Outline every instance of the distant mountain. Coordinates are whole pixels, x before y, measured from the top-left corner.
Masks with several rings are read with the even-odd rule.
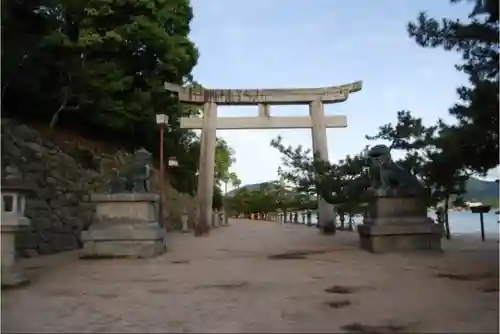
[[[259,190],[261,186],[262,187],[272,186],[276,184],[277,181],[267,181],[269,182],[264,182],[260,183],[250,184],[242,186],[236,189],[234,189],[228,192],[226,195],[230,197],[235,195],[234,194],[239,190],[242,189],[246,189],[250,191]]]
[[[465,201],[489,201],[496,198],[499,198],[499,189],[498,184],[494,181],[481,180],[473,177],[468,180],[466,184],[466,188],[467,192],[463,196]],[[265,186],[269,185],[276,184],[277,181],[270,181],[268,182],[258,183],[246,185],[228,192],[228,196],[233,196],[239,188],[240,189],[245,188],[249,190],[258,190],[261,186]]]
[[[499,198],[499,188],[498,184],[494,181],[481,180],[476,178],[470,178],[466,184],[466,188],[467,192],[463,196],[465,201],[481,201],[490,200],[495,198]]]

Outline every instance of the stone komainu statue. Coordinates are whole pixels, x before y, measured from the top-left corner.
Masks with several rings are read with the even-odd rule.
[[[416,176],[412,174],[403,167],[392,160],[389,147],[383,145],[376,145],[368,151],[366,162],[369,168],[370,189],[386,191],[392,189],[400,191],[409,194],[416,194],[420,193],[425,189]]]
[[[152,162],[152,154],[144,149],[138,149],[130,159],[121,171],[114,168],[113,170],[114,174],[113,178],[108,185],[108,193],[133,192],[142,193],[147,192],[151,192]]]
[[[401,195],[419,195],[424,193],[425,189],[418,179],[403,167],[391,159],[390,150],[386,145],[376,145],[368,151],[365,161],[365,166],[369,169],[356,178],[352,180],[338,193],[333,194],[333,189],[332,180],[324,176],[319,179],[317,185],[321,195],[328,203],[336,205],[351,200],[358,200],[363,201],[368,199],[376,193],[383,194],[389,191],[393,191]]]

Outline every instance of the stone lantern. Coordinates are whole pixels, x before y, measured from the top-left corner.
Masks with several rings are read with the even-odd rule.
[[[20,185],[1,185],[1,191],[2,201],[1,203],[2,217],[0,225],[1,243],[1,287],[10,287],[29,283],[29,281],[15,265],[16,254],[15,239],[16,233],[30,224],[30,220],[24,216],[26,201],[25,195],[30,189]]]

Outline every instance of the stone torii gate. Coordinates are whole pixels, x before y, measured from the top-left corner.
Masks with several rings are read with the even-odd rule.
[[[212,207],[215,161],[216,129],[287,129],[312,128],[313,151],[323,160],[328,161],[328,154],[326,128],[339,128],[347,126],[347,120],[345,115],[325,116],[323,104],[345,102],[350,94],[362,90],[362,81],[352,83],[339,86],[318,88],[278,89],[217,89],[185,88],[165,81],[165,89],[178,94],[179,101],[191,104],[204,105],[203,117],[184,117],[179,120],[182,129],[202,129],[198,187],[197,193],[199,200],[199,218],[197,222],[199,233],[204,233],[208,231],[212,217]],[[217,117],[217,105],[258,105],[259,113],[258,117]],[[308,103],[310,111],[310,116],[298,117],[271,117],[269,110],[270,105],[299,105]],[[323,232],[331,232],[335,219],[333,207],[318,195],[319,225]]]

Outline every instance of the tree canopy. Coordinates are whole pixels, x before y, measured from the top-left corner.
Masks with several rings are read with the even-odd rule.
[[[46,122],[51,128],[62,127],[69,128],[97,139],[102,139],[131,149],[141,147],[148,149],[157,157],[159,149],[159,130],[155,120],[155,114],[166,114],[170,118],[165,135],[164,146],[166,154],[177,158],[181,167],[173,170],[172,184],[180,190],[193,193],[196,188],[196,172],[198,168],[199,140],[193,132],[180,129],[178,120],[182,116],[198,114],[198,108],[180,105],[175,97],[164,89],[164,81],[186,86],[199,85],[194,81],[191,73],[198,60],[199,54],[197,48],[189,38],[190,28],[193,13],[189,0],[157,1],[153,0],[137,1],[56,0],[44,1],[7,0],[2,2],[2,111],[4,116],[20,119],[29,122]],[[227,145],[220,142],[218,146],[218,156],[230,156]]]
[[[313,156],[311,150],[304,150],[302,146],[295,148],[283,144],[281,136],[277,138],[271,141],[271,146],[277,149],[282,155],[282,159],[283,167],[280,168],[279,173],[285,180],[293,185],[297,192],[310,197],[318,192],[318,182],[327,183],[331,192],[329,201],[333,203],[338,204],[341,210],[349,214],[353,214],[360,211],[362,202],[346,197],[345,190],[350,184],[353,181],[364,173],[362,164],[364,151],[354,156],[348,156],[336,163],[332,163],[320,160]]]
[[[448,112],[457,119],[457,123],[446,127],[446,135],[459,149],[453,151],[453,159],[460,161],[462,167],[484,174],[490,169],[498,166],[499,162],[499,64],[499,2],[494,0],[475,0],[469,1],[473,4],[468,21],[464,22],[458,19],[444,18],[440,22],[436,19],[428,17],[426,13],[420,13],[416,21],[409,23],[408,28],[409,35],[422,47],[433,48],[440,47],[448,51],[460,52],[463,62],[455,67],[467,75],[469,81],[469,85],[461,87],[457,90],[459,100]],[[462,0],[452,0],[456,4]]]
[[[284,212],[308,210],[312,210],[316,209],[316,200],[309,195],[297,192],[277,182],[261,183],[257,189],[249,189],[245,187],[236,190],[232,196],[228,196],[227,203],[229,211],[238,214],[261,213],[265,214],[273,212]]]

